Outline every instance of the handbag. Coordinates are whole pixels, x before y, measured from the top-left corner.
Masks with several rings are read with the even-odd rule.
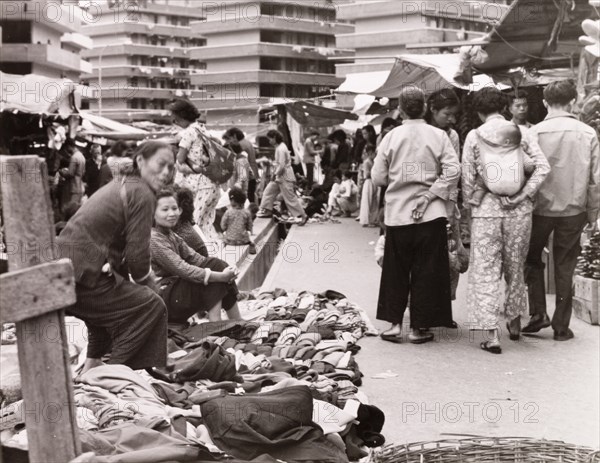
[[[213,182],[217,184],[221,184],[225,183],[233,176],[234,170],[235,154],[231,151],[217,143],[197,129],[198,140],[202,145],[203,152],[209,159],[208,163],[201,172],[198,172],[195,167],[191,165],[189,159],[185,162],[196,172],[201,173]]]

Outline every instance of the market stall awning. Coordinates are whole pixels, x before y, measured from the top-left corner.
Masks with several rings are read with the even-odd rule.
[[[36,114],[51,114],[56,113],[65,118],[77,111],[74,96],[74,92],[81,86],[68,79],[54,79],[35,74],[17,75],[0,72],[0,111],[18,111]]]
[[[336,90],[340,93],[367,94],[382,97],[394,98],[398,96],[402,88],[411,85],[416,85],[428,93],[450,86],[473,91],[489,85],[495,85],[491,77],[483,74],[474,76],[472,84],[465,85],[455,81],[454,76],[459,69],[460,59],[458,54],[429,54],[427,55],[404,55],[397,58],[390,71],[359,73],[348,75],[345,82]]]
[[[358,116],[348,111],[328,107],[319,105],[305,101],[295,101],[291,102],[282,99],[268,104],[261,105],[259,109],[263,110],[269,108],[284,107],[291,116],[302,126],[321,127],[328,127],[340,124],[347,120],[356,120]]]

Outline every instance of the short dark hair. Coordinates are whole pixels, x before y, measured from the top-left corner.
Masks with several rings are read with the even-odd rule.
[[[122,140],[118,140],[110,149],[109,154],[116,157],[123,157],[125,156],[127,151],[130,147],[128,143]]]
[[[165,188],[160,190],[156,193],[156,201],[157,201],[163,198],[169,197],[173,197],[179,205],[179,203],[178,198],[176,193],[173,189],[169,188]]]
[[[179,223],[194,223],[194,195],[191,189],[179,187],[176,192],[176,198],[180,208],[181,208],[181,215],[179,219]]]
[[[283,140],[283,135],[277,130],[269,130],[266,135],[269,138],[273,138],[278,144],[283,143],[284,139]]]
[[[194,104],[189,101],[185,99],[177,99],[169,104],[168,108],[171,112],[175,116],[190,122],[194,122],[200,117],[200,113]]]
[[[245,204],[247,197],[245,193],[239,188],[235,187],[231,188],[228,195],[230,200],[242,206]]]
[[[344,170],[343,172],[342,170],[342,177],[344,178],[348,178],[348,179],[352,178],[352,176],[348,170]]]
[[[558,105],[565,106],[578,97],[576,85],[572,79],[553,82],[547,85],[543,92],[544,98],[549,105]]]
[[[413,86],[409,86],[402,90],[399,97],[399,104],[401,109],[412,119],[416,119],[422,117],[425,109],[425,96],[422,90]]]
[[[234,154],[238,155],[242,153],[242,148],[238,141],[234,141],[229,143],[229,148]]]
[[[342,179],[342,171],[338,169],[333,172],[333,177],[336,178]]]
[[[506,95],[494,87],[488,86],[476,91],[473,96],[472,104],[475,111],[482,114],[487,115],[503,111],[508,104]]]
[[[398,126],[399,125],[397,120],[393,118],[389,117],[387,117],[382,121],[381,128],[382,132],[385,129],[389,127],[393,127],[394,128]]]
[[[519,89],[517,87],[514,91],[509,93],[508,96],[509,105],[512,105],[513,101],[517,99],[523,99],[527,100],[528,96],[529,96],[527,91],[523,89]]]
[[[231,127],[225,132],[224,136],[229,137],[233,137],[237,139],[239,141],[243,140],[245,137],[245,135],[242,130],[236,127]]]
[[[428,110],[433,111],[439,111],[445,108],[451,108],[456,107],[460,105],[460,101],[456,93],[452,89],[448,88],[444,88],[432,93],[427,100]]]

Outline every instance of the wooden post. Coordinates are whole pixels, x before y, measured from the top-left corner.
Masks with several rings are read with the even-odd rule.
[[[73,397],[73,389],[63,309],[75,303],[73,268],[69,261],[56,261],[55,237],[46,165],[38,156],[0,156],[0,186],[7,248],[9,273],[0,276],[2,294],[0,312],[0,321],[17,321],[17,342],[30,463],[68,462],[81,452]]]

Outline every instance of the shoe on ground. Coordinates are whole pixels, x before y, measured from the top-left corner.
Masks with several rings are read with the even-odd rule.
[[[411,333],[408,335],[408,339],[411,343],[416,344],[421,344],[433,341],[434,337],[433,333],[429,332],[423,332],[423,331],[418,334]]]
[[[567,341],[574,338],[574,334],[572,330],[570,329],[565,330],[567,331],[561,332],[554,332],[554,340],[557,341]]]
[[[547,314],[542,315],[536,315],[532,316],[529,322],[526,326],[522,328],[521,332],[525,334],[530,333],[536,333],[545,328],[551,326],[551,321]]]
[[[273,216],[273,212],[269,210],[263,209],[262,209],[258,211],[257,216],[259,218],[272,218]]]
[[[248,252],[251,255],[255,255],[257,253],[256,246],[254,243],[250,243],[249,245]]]

